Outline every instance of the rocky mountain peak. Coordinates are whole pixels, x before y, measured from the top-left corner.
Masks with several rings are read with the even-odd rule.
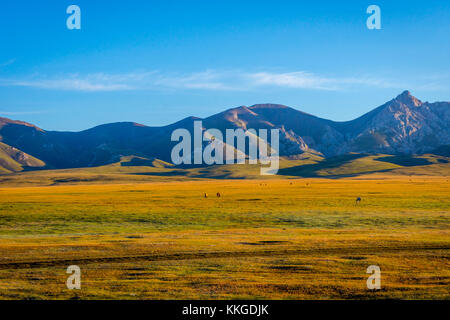
[[[410,91],[406,90],[399,95],[394,99],[399,102],[408,106],[413,106],[417,107],[423,104],[422,103],[422,102],[411,94]]]

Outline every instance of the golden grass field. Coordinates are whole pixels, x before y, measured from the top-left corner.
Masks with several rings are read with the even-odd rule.
[[[450,193],[448,175],[425,176],[377,174],[337,179],[312,178],[308,179],[276,178],[266,180],[208,179],[135,181],[94,184],[84,183],[37,186],[32,177],[45,174],[33,172],[22,175],[32,182],[26,187],[18,180],[12,185],[4,183],[0,187],[0,299],[371,299],[382,298],[405,299],[450,299]],[[73,264],[80,266],[82,273],[82,290],[66,289],[66,268]],[[366,286],[368,265],[377,265],[382,269],[381,290],[371,292]],[[354,204],[357,195],[363,199],[359,205]]]

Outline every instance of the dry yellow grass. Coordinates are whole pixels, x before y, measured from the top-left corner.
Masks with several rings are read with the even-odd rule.
[[[450,245],[449,184],[446,177],[369,175],[347,179],[209,180],[139,184],[89,185],[38,187],[0,188],[0,297],[6,299],[104,298],[137,299],[212,299],[216,298],[297,299],[364,299],[381,298],[448,299],[450,295],[449,249]],[[82,291],[71,291],[66,288],[66,267],[72,264],[80,265],[82,272]],[[382,290],[375,292],[366,289],[366,268],[374,263],[382,269]],[[357,195],[363,199],[360,205],[354,204]]]

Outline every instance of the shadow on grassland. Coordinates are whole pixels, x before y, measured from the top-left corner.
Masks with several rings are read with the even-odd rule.
[[[280,175],[290,176],[309,177],[324,177],[318,173],[322,170],[333,169],[337,169],[346,164],[348,164],[357,159],[362,158],[368,156],[365,154],[347,154],[343,155],[329,158],[327,158],[315,164],[308,164],[286,168],[280,169],[278,173]],[[326,175],[327,178],[340,177],[353,176],[359,174],[363,172],[358,172],[358,173]]]
[[[159,171],[145,172],[131,173],[134,175],[153,176],[161,176],[159,177],[168,176],[187,176],[187,173],[189,173],[185,170],[171,170],[169,171]]]
[[[377,161],[386,162],[398,165],[407,167],[428,165],[432,164],[434,164],[425,158],[416,157],[408,155],[396,155],[394,156],[388,156],[382,157],[375,159]]]

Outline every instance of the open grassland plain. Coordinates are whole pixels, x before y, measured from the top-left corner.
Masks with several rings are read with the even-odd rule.
[[[0,184],[0,299],[361,299],[450,299],[450,192],[448,176],[415,176],[410,173],[395,175],[382,173],[341,179],[307,178],[277,178],[266,180],[223,180],[201,179],[186,181],[166,181],[94,184],[24,186],[17,180],[12,185]],[[81,290],[68,290],[66,286],[66,268],[74,264],[81,267]],[[377,264],[381,269],[381,290],[368,291],[366,268]],[[28,175],[41,179],[45,172],[35,172]],[[363,198],[360,204],[355,203],[356,196]]]

